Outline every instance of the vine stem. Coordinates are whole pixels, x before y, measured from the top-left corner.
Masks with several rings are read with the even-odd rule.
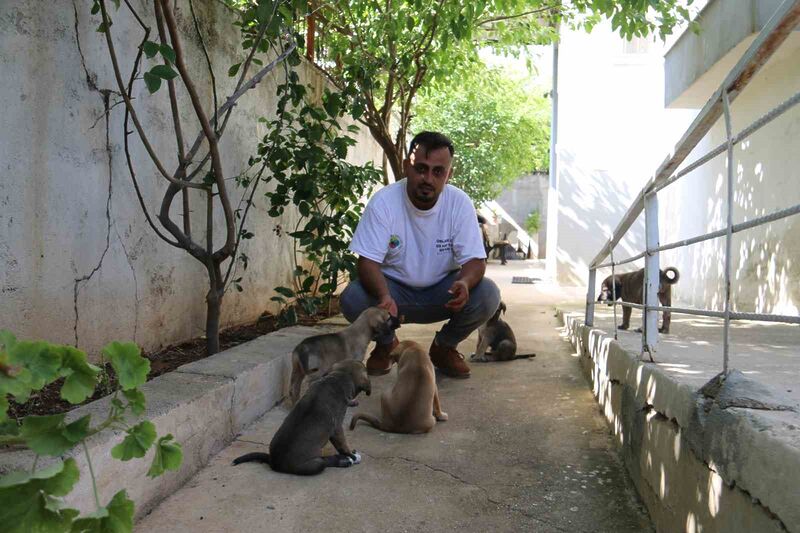
[[[36,469],[40,456],[39,454],[36,454],[31,468],[31,474],[35,473]]]
[[[101,508],[97,487],[96,480],[91,459],[89,454],[88,447],[86,444],[86,440],[82,440],[82,444],[85,454],[92,482],[93,491],[96,505],[98,512]]]

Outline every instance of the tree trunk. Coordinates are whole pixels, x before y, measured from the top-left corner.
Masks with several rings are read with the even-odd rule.
[[[216,354],[219,350],[219,330],[221,313],[222,299],[222,292],[215,287],[211,287],[207,295],[207,310],[206,325],[207,351],[208,355]]]
[[[378,125],[369,124],[369,129],[371,134],[377,143],[381,146],[382,150],[394,177],[395,181],[403,178],[402,163],[402,158],[395,145],[388,131]],[[384,185],[389,185],[390,180],[387,172],[384,172]]]
[[[222,303],[224,294],[224,279],[221,272],[220,263],[212,259],[206,264],[209,277],[209,290],[207,294],[207,310],[206,327],[207,349],[208,355],[216,354],[219,350],[219,333]]]

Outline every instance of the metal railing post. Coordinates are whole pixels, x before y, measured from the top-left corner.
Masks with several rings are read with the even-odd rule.
[[[617,305],[616,282],[616,278],[614,256],[613,246],[610,251],[611,267],[611,277],[612,281],[611,286],[613,307],[613,315],[614,339],[618,341]]]
[[[645,237],[646,243],[644,290],[644,302],[645,308],[643,320],[642,351],[650,354],[651,360],[658,342],[658,311],[648,307],[658,305],[658,294],[660,279],[659,251],[653,251],[659,247],[658,206],[657,193],[645,194],[644,206],[645,214]]]
[[[722,95],[727,144],[727,223],[725,241],[725,290],[723,348],[723,373],[727,375],[729,371],[729,346],[731,303],[731,280],[732,258],[733,213],[734,159],[734,147],[729,95],[725,90]]]
[[[594,292],[596,277],[596,269],[591,268],[589,272],[589,278],[588,283],[586,304],[585,313],[585,325],[590,326],[594,326],[594,308],[595,304],[594,299]]]

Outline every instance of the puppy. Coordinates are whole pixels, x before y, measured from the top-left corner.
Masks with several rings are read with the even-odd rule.
[[[348,359],[363,361],[369,342],[396,329],[400,326],[399,320],[387,311],[376,307],[370,307],[363,311],[355,321],[347,327],[335,333],[317,335],[305,339],[296,346],[292,354],[292,369],[290,389],[290,400],[293,405],[300,396],[301,385],[305,376],[314,373],[314,377],[324,375],[336,362]]]
[[[299,475],[317,475],[327,467],[349,467],[360,462],[361,456],[347,444],[342,425],[348,402],[362,391],[370,396],[371,388],[365,365],[360,361],[346,360],[334,364],[330,371],[311,385],[306,393],[291,410],[270,442],[269,453],[248,453],[234,460],[233,465],[254,461],[267,463],[274,471]],[[322,449],[329,440],[337,451],[338,455],[322,457]]]
[[[507,361],[524,358],[535,357],[536,354],[516,354],[517,346],[514,334],[510,326],[499,317],[506,312],[506,305],[501,301],[495,313],[478,331],[478,342],[475,353],[471,356],[470,361],[481,362]],[[491,352],[486,351],[491,347]]]
[[[434,369],[428,354],[418,343],[411,341],[402,341],[390,355],[397,364],[397,379],[392,389],[383,393],[381,399],[382,419],[362,413],[354,414],[350,424],[350,430],[354,429],[358,421],[362,419],[374,427],[383,431],[397,433],[426,433],[433,428],[437,420],[446,421],[449,415],[441,410]]]
[[[626,302],[643,304],[644,278],[644,268],[634,272],[607,277],[602,283],[597,302],[612,302],[612,288],[616,299]],[[663,306],[671,306],[671,293],[672,287],[679,279],[679,271],[673,266],[660,271],[660,277],[658,293],[659,302]],[[623,319],[619,329],[629,329],[632,308],[623,306]],[[659,329],[660,333],[669,334],[671,315],[670,311],[664,311],[662,325]]]

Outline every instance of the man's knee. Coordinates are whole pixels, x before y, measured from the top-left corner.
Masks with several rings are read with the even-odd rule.
[[[472,289],[470,296],[469,304],[472,308],[470,313],[474,313],[476,317],[479,317],[482,323],[489,319],[495,312],[499,305],[501,297],[499,287],[490,279],[484,277],[478,285]]]
[[[340,295],[339,302],[342,313],[348,321],[352,323],[366,308],[374,305],[373,298],[366,291],[358,280],[352,280]]]

